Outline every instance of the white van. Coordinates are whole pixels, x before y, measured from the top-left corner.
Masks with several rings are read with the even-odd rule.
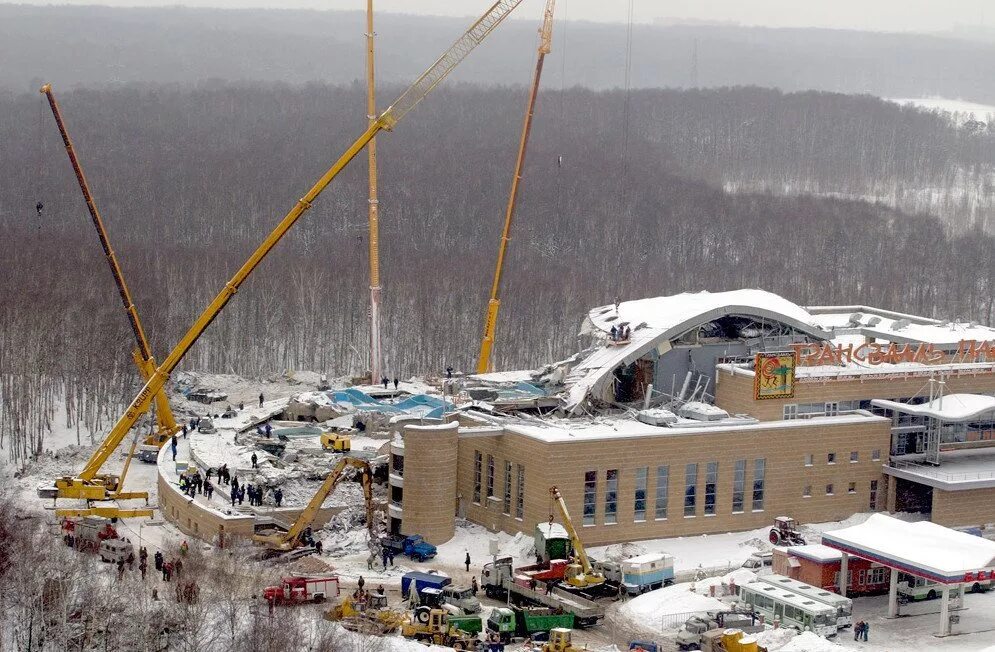
[[[129,555],[134,553],[133,547],[131,543],[123,539],[105,539],[100,543],[99,552],[100,559],[105,562],[116,563],[119,561],[126,561]]]
[[[768,551],[766,552],[758,552],[754,553],[742,564],[742,568],[750,569],[756,572],[761,572],[772,567],[773,557],[773,551]]]

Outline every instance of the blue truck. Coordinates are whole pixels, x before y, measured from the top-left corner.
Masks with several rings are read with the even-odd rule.
[[[422,536],[417,535],[392,535],[385,537],[381,540],[381,544],[387,549],[394,551],[395,554],[402,554],[407,556],[413,560],[421,562],[436,556],[437,552],[437,548],[433,545],[425,541]]]
[[[424,589],[429,588],[436,589],[441,592],[444,588],[452,583],[452,578],[440,574],[414,571],[403,574],[401,581],[401,594],[404,599],[409,599],[412,586],[416,594],[420,594]]]

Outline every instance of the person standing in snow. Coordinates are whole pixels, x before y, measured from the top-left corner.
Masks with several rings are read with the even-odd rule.
[[[263,407],[264,399],[264,394],[261,392],[259,396],[259,407],[261,408]]]
[[[184,423],[182,430],[183,438],[186,439],[188,431],[188,429],[186,425]]]
[[[393,383],[395,391],[398,390],[399,382],[398,378],[395,377],[393,380]]]
[[[387,376],[382,376],[381,381],[385,390],[388,388],[388,380]]]
[[[252,468],[258,468],[258,459],[257,455],[254,451],[251,456]]]
[[[866,622],[862,622],[862,629],[861,633],[862,637],[862,641],[867,642],[868,638],[869,624]]]
[[[450,379],[454,378],[453,377],[453,367],[451,366],[447,366],[446,369],[447,378]]]
[[[469,552],[467,551],[464,562],[466,567],[466,571],[468,572],[470,571],[471,559]]]
[[[171,439],[171,444],[172,458],[175,463],[175,459],[176,461],[177,447],[178,442],[177,438],[174,433]]]
[[[245,488],[240,486],[237,492],[238,505],[242,505],[244,500],[245,494]]]
[[[231,503],[232,507],[234,507],[236,503],[237,497],[237,490],[235,486],[232,486],[230,490]]]
[[[265,435],[267,439],[271,438],[272,428],[272,427],[268,422],[265,427]]]
[[[388,560],[390,564],[391,567],[395,566],[394,565],[394,554],[395,554],[393,549],[388,548],[387,550]]]

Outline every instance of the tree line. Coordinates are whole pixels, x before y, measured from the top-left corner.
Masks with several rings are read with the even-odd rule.
[[[623,139],[624,92],[576,89],[542,96],[507,265],[495,360],[498,369],[533,367],[573,353],[579,324],[588,309],[617,299],[760,286],[803,304],[862,303],[939,317],[993,321],[992,237],[980,227],[838,196],[771,192],[786,179],[857,195],[863,183],[924,188],[947,182],[954,169],[988,169],[991,152],[987,130],[970,135],[941,118],[871,100],[813,93],[794,95],[746,88],[709,91],[641,91],[630,96],[630,135]],[[200,86],[130,87],[60,93],[63,109],[157,356],[160,361],[259,242],[365,125],[362,86],[212,84]],[[0,442],[15,461],[42,451],[57,401],[66,403],[66,420],[98,431],[118,416],[139,385],[130,356],[131,334],[51,117],[37,94],[0,96],[0,179],[0,256]],[[477,350],[524,102],[524,89],[456,85],[440,89],[392,133],[380,136],[385,372],[399,377],[472,367]],[[259,376],[287,369],[309,369],[337,375],[366,369],[368,289],[365,162],[359,158],[328,189],[243,287],[188,355],[181,368]],[[766,184],[763,192],[727,192],[723,185],[739,179]],[[755,126],[740,134],[730,126],[751,115]],[[807,167],[803,163],[814,151],[821,158]]]

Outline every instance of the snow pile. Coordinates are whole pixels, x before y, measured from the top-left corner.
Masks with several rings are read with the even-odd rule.
[[[770,648],[771,652],[812,652],[839,652],[842,648],[842,646],[822,638],[811,632],[804,632],[792,638],[785,646],[778,648]]]
[[[778,651],[794,639],[799,634],[796,630],[789,628],[770,628],[756,634],[758,645],[766,649],[770,652]]]
[[[454,537],[447,542],[439,546],[436,561],[445,565],[461,566],[464,562],[466,554],[469,552],[473,564],[482,564],[491,560],[490,545],[491,539],[498,539],[498,557],[514,556],[516,566],[534,563],[535,553],[533,537],[520,532],[513,536],[503,532],[491,533],[481,526],[468,523],[457,525]]]
[[[748,569],[740,568],[718,577],[712,577],[699,580],[693,583],[694,592],[700,594],[707,595],[711,595],[711,587],[715,586],[714,593],[716,597],[734,594],[733,586],[740,586],[752,582],[756,580],[756,575],[754,571]]]
[[[690,584],[677,584],[646,593],[627,602],[619,609],[619,615],[630,622],[662,632],[661,624],[664,617],[689,612],[701,612],[726,609],[727,605],[715,598],[690,592]]]

